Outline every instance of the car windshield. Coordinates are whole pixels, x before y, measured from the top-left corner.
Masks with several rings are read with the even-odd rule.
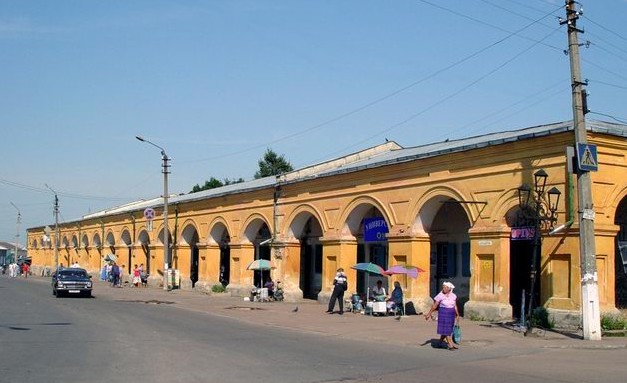
[[[64,280],[76,278],[87,278],[87,273],[83,270],[64,270],[59,272],[59,279]]]

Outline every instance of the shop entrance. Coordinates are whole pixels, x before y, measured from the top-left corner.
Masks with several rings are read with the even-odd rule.
[[[530,293],[530,280],[531,267],[534,251],[534,247],[533,240],[510,240],[510,303],[512,306],[512,314],[514,319],[520,319],[522,307],[522,295],[524,290],[525,298],[525,313],[528,309]],[[534,290],[534,297],[533,301],[536,306],[539,304],[540,291],[539,290],[539,278],[536,278],[536,286]]]

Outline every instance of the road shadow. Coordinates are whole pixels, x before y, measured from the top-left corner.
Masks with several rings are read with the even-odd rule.
[[[432,348],[437,349],[447,349],[447,346],[443,345],[439,338],[431,338],[419,345],[421,346],[425,346],[430,345]]]

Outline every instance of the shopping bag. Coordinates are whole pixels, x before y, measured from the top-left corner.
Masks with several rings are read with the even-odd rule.
[[[456,324],[453,329],[452,338],[454,343],[456,344],[460,344],[462,339],[462,335],[461,328],[458,324]]]

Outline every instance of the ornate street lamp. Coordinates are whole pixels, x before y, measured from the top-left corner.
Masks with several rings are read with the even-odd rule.
[[[539,251],[542,239],[541,230],[552,230],[557,220],[557,211],[561,193],[555,186],[545,193],[545,189],[548,175],[542,168],[534,173],[534,186],[533,191],[528,185],[524,184],[518,188],[518,196],[520,208],[518,218],[518,222],[525,226],[532,228],[533,252],[530,273],[530,289],[529,302],[527,308],[527,319],[531,318],[532,311],[534,307],[534,297],[537,281],[537,266],[539,262]],[[526,331],[532,328],[528,320],[529,325]]]

